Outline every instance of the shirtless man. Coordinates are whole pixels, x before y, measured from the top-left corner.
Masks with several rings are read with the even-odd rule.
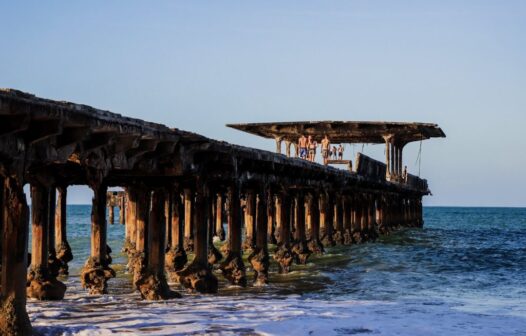
[[[298,143],[300,158],[305,159],[306,159],[307,155],[307,138],[303,135],[300,136]]]
[[[344,149],[342,145],[343,144],[339,144],[338,149],[338,159],[341,160],[343,159],[343,153]]]
[[[322,153],[323,161],[324,165],[327,165],[328,163],[330,148],[330,142],[327,135],[326,134],[324,138],[321,142],[322,148]]]

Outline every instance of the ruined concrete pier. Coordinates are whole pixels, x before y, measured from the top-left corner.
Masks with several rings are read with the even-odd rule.
[[[145,300],[162,300],[181,296],[168,286],[170,281],[193,292],[214,293],[218,290],[218,277],[225,277],[233,286],[262,285],[272,282],[271,257],[278,261],[280,273],[290,272],[294,262],[305,265],[313,253],[321,253],[334,244],[354,244],[368,242],[402,227],[419,227],[423,226],[422,197],[430,193],[426,181],[403,170],[402,149],[409,142],[445,136],[437,125],[410,123],[349,123],[343,122],[244,124],[236,128],[276,139],[278,154],[210,139],[197,134],[127,117],[79,104],[43,99],[16,90],[2,89],[0,94],[0,199],[2,206],[0,248],[0,335],[30,335],[31,327],[25,306],[27,296],[42,300],[60,300],[67,294],[65,284],[57,279],[58,274],[66,275],[74,253],[68,244],[66,204],[67,186],[88,185],[93,192],[90,255],[81,273],[82,284],[89,294],[102,295],[111,291],[111,280],[115,275],[106,235],[107,223],[117,223],[114,208],[119,208],[119,223],[125,224],[124,249],[129,258],[128,271],[134,275],[131,286]],[[348,142],[384,143],[386,147],[386,163],[380,162],[361,154],[356,157],[351,170],[342,170],[292,157],[291,146],[296,143],[299,134],[314,135],[328,134],[333,143]],[[225,241],[221,260],[212,244],[213,236]],[[30,219],[27,199],[23,188],[25,184],[31,184],[32,214]],[[28,239],[30,226],[32,231],[32,255],[28,264]],[[254,279],[247,279],[247,265],[254,271]],[[280,154],[282,141],[286,144],[286,155]],[[249,256],[249,266],[243,262],[243,253]],[[116,186],[123,191],[107,191]]]

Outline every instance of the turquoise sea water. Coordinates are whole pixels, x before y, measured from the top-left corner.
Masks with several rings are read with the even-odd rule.
[[[108,225],[108,243],[113,250],[114,266],[118,273],[117,278],[109,281],[109,295],[90,298],[80,286],[78,271],[89,255],[90,206],[68,206],[68,236],[75,258],[70,264],[71,276],[63,280],[68,286],[65,300],[60,302],[45,302],[29,301],[28,308],[33,325],[41,334],[58,335],[101,335],[112,334],[135,335],[212,334],[279,335],[283,334],[300,335],[526,335],[526,208],[459,208],[433,207],[425,208],[425,227],[421,229],[406,229],[382,238],[377,242],[354,246],[330,248],[325,255],[312,257],[308,265],[295,268],[290,275],[277,275],[277,265],[272,265],[269,286],[242,289],[229,286],[218,272],[221,288],[218,295],[189,295],[175,285],[174,289],[182,291],[183,299],[152,303],[139,300],[139,294],[133,292],[130,279],[125,270],[126,257],[120,252],[125,228],[121,224]]]

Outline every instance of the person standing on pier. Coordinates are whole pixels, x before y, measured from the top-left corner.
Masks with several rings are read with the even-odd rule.
[[[330,148],[330,141],[327,135],[325,135],[325,136],[321,143],[322,145],[322,150],[323,164],[325,165],[329,164],[328,163]]]
[[[300,158],[305,159],[307,158],[307,138],[303,135],[300,136],[298,143]]]
[[[342,145],[343,144],[339,144],[338,149],[338,158],[339,160],[343,160],[343,155],[344,149]]]
[[[312,136],[309,135],[308,140],[308,159],[309,161],[314,162],[316,153],[317,143],[315,140],[313,140]]]

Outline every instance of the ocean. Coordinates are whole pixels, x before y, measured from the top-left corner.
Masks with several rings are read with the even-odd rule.
[[[28,301],[27,307],[34,330],[43,335],[350,335],[526,335],[526,208],[484,208],[428,207],[424,209],[424,229],[405,229],[368,244],[329,248],[324,255],[311,257],[307,266],[295,266],[290,274],[278,275],[276,263],[271,265],[270,284],[264,287],[237,288],[229,286],[219,272],[220,288],[218,295],[188,294],[176,285],[171,286],[183,294],[183,298],[159,302],[142,301],[138,292],[133,292],[130,275],[125,270],[126,257],[121,251],[125,226],[118,224],[108,225],[108,243],[113,251],[113,265],[118,277],[109,281],[109,295],[89,296],[80,286],[79,271],[89,254],[90,206],[70,205],[68,209],[68,238],[75,258],[70,264],[70,277],[62,279],[68,287],[65,300],[54,302]]]

